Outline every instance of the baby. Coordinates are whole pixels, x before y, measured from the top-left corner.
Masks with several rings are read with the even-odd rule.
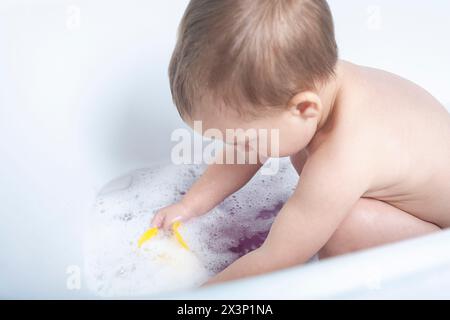
[[[181,22],[178,41],[170,65],[170,82],[174,101],[183,120],[191,126],[201,120],[204,128],[214,128],[224,132],[228,129],[256,129],[279,130],[278,150],[268,147],[259,157],[290,157],[293,165],[301,176],[296,190],[276,217],[266,241],[261,247],[242,257],[207,283],[216,283],[269,272],[303,263],[318,253],[321,259],[450,228],[450,115],[438,101],[417,85],[390,73],[339,60],[331,12],[326,0],[192,0]],[[206,213],[246,184],[261,167],[263,160],[253,164],[212,164],[180,202],[160,210],[153,219],[152,226],[168,229],[174,221],[185,221]],[[225,141],[249,152],[251,141]]]

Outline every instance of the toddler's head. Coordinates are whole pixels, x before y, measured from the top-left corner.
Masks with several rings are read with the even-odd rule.
[[[320,116],[321,102],[318,93],[319,88],[333,76],[337,62],[337,52],[332,15],[326,0],[191,0],[180,25],[178,39],[169,68],[170,84],[174,102],[182,118],[189,123],[201,119],[204,127],[222,129],[247,128],[280,129],[280,155],[285,156],[293,154],[304,148],[314,136]]]

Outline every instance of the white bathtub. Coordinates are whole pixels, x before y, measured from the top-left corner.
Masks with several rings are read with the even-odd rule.
[[[164,2],[137,0],[99,1],[77,0],[3,0],[0,5],[0,178],[1,223],[0,228],[0,298],[96,298],[84,286],[82,270],[83,262],[82,239],[84,215],[88,213],[96,194],[105,183],[130,169],[144,166],[157,161],[168,161],[171,147],[170,132],[183,125],[171,103],[166,70],[175,39],[176,28],[187,1],[179,0]],[[406,242],[257,278],[197,291],[150,298],[345,298],[450,297],[450,233],[442,233],[425,238]],[[383,68],[400,74],[422,85],[449,106],[450,44],[441,40],[444,31],[450,29],[449,11],[450,3],[437,0],[431,2],[399,0],[395,2],[384,0],[376,1],[377,7],[367,0],[336,1],[331,2],[334,11],[342,57],[355,62]],[[70,282],[79,270],[81,274],[80,288]],[[421,17],[420,25],[414,19],[418,11]]]

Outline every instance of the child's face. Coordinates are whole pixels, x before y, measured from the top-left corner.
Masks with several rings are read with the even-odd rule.
[[[304,149],[312,139],[316,131],[317,123],[313,118],[306,119],[288,109],[277,111],[263,117],[255,119],[246,119],[234,112],[228,112],[220,111],[197,114],[194,119],[187,122],[192,128],[195,121],[202,121],[202,134],[206,137],[210,138],[213,136],[217,138],[214,132],[220,132],[225,143],[232,145],[236,145],[239,150],[256,151],[261,158],[270,157],[276,158],[294,155]],[[231,130],[236,133],[242,130],[241,134],[234,140],[234,136],[227,135],[227,130]]]

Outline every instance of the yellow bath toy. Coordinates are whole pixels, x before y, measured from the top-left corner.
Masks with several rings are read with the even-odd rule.
[[[142,245],[154,237],[158,234],[158,228],[155,227],[148,230],[142,235],[138,241],[138,248],[141,248]],[[181,225],[181,222],[177,221],[172,225],[172,229],[176,239],[181,246],[187,250],[189,250],[189,248],[179,232],[178,229]]]
[[[182,237],[178,230],[178,229],[181,225],[182,224],[178,221],[174,223],[172,227],[173,231],[174,234],[177,240],[180,244],[183,247],[187,250],[189,250],[189,248],[188,246]]]
[[[138,248],[139,248],[146,242],[152,238],[157,235],[158,231],[158,228],[152,228],[148,230],[147,230],[140,238],[138,241]]]

